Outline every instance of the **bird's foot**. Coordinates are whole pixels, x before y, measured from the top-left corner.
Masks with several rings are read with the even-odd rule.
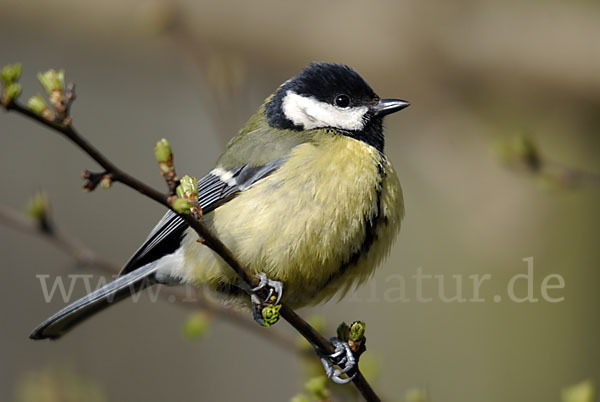
[[[265,273],[259,273],[257,276],[259,277],[260,281],[259,285],[251,290],[255,295],[259,291],[268,288],[268,294],[264,301],[271,302],[273,296],[276,296],[272,304],[278,305],[280,301],[283,291],[283,283],[269,279]]]
[[[281,307],[280,302],[283,290],[283,283],[269,279],[263,272],[257,275],[260,279],[260,282],[258,286],[251,289],[251,300],[253,307],[253,316],[256,322],[265,327],[269,327],[275,324],[279,319],[279,311]],[[257,292],[268,290],[267,295],[263,301],[258,295]]]
[[[348,373],[356,367],[356,359],[350,345],[336,337],[329,338],[329,340],[335,348],[335,353],[328,355],[321,353],[317,348],[317,353],[319,356],[328,377],[337,384],[346,384],[352,381],[356,375],[356,373],[349,375]],[[341,378],[346,374],[347,378]],[[339,369],[334,367],[336,366],[340,367]]]

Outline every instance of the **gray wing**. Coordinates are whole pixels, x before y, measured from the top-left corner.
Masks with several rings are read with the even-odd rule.
[[[256,182],[269,175],[283,163],[285,159],[279,159],[262,166],[256,167],[242,166],[230,171],[217,168],[198,181],[199,204],[205,214],[210,212],[232,199],[238,194],[252,186]],[[171,211],[168,211],[152,230],[145,241],[122,269],[120,275],[126,274],[166,255],[174,253],[179,247],[188,226],[181,218]]]

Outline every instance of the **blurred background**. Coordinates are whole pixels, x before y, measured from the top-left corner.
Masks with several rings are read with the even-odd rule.
[[[69,0],[0,0],[0,64],[24,63],[22,101],[42,91],[35,74],[50,68],[65,68],[67,80],[76,82],[78,98],[71,109],[75,127],[123,169],[161,189],[163,185],[152,152],[154,142],[165,136],[173,145],[178,172],[199,176],[209,171],[227,141],[275,88],[313,60],[346,63],[360,72],[380,96],[407,99],[414,105],[386,119],[386,153],[398,172],[405,193],[406,217],[396,246],[371,282],[346,299],[299,311],[319,323],[327,336],[333,335],[338,322],[367,321],[368,350],[362,362],[377,392],[388,401],[593,401],[593,387],[600,379],[600,265],[600,190],[600,2],[586,0],[424,1],[190,1],[107,0],[100,2]],[[314,360],[300,359],[294,347],[282,348],[259,332],[167,301],[126,301],[97,316],[57,342],[34,342],[26,338],[33,327],[65,304],[59,296],[46,304],[37,275],[94,274],[95,280],[106,272],[76,267],[72,258],[45,240],[0,224],[3,287],[0,298],[0,401],[276,401],[325,399],[314,391]],[[163,208],[119,185],[89,194],[81,191],[80,171],[97,166],[67,141],[17,114],[1,112],[0,204],[22,212],[34,192],[46,190],[55,224],[118,265],[132,254],[163,212]],[[534,257],[533,291],[538,302],[513,303],[507,296],[507,284],[515,275],[527,273],[527,257]],[[462,278],[463,298],[474,299],[471,275],[492,275],[481,287],[482,302],[444,302],[438,295],[441,282],[448,298],[456,294],[455,274]],[[566,286],[547,292],[564,300],[553,304],[543,299],[540,289],[546,275],[560,274]],[[417,302],[414,278],[420,267],[424,275],[445,275],[425,282],[422,293],[433,301]],[[283,321],[270,331],[295,342],[296,336]],[[330,388],[331,400],[354,400],[348,389]],[[519,280],[514,293],[527,295],[527,281]],[[398,274],[405,280],[405,298],[400,297]],[[74,297],[86,293],[81,283],[74,288]],[[571,393],[564,388],[586,381]]]

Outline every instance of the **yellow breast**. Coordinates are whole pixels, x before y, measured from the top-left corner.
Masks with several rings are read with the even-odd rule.
[[[317,140],[297,146],[288,159],[278,170],[205,217],[205,221],[218,237],[254,272],[265,272],[269,278],[284,282],[284,301],[294,307],[315,303],[332,296],[340,289],[344,294],[352,284],[363,282],[386,255],[399,228],[403,212],[402,192],[390,162],[374,148],[360,141],[341,135],[330,136],[322,135]],[[187,247],[186,263],[180,274],[186,280],[196,283],[207,283],[217,287],[220,282],[237,283],[237,278],[222,260],[204,247]],[[194,241],[194,236],[187,236],[186,241]]]

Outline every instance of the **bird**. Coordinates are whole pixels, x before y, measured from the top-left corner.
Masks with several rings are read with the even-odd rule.
[[[282,302],[293,308],[321,303],[337,295],[341,298],[349,291],[367,280],[388,254],[399,231],[404,214],[403,194],[396,172],[384,152],[383,118],[410,105],[406,100],[380,98],[362,77],[348,65],[314,61],[276,89],[226,146],[214,169],[198,181],[198,200],[206,227],[226,245],[249,270],[261,278],[261,285],[275,289]],[[204,287],[228,303],[249,305],[248,288],[216,253],[197,242],[198,236],[176,213],[169,211],[162,218],[113,281],[62,309],[35,328],[29,337],[33,339],[57,339],[89,317],[144,288],[156,284],[187,284]]]

